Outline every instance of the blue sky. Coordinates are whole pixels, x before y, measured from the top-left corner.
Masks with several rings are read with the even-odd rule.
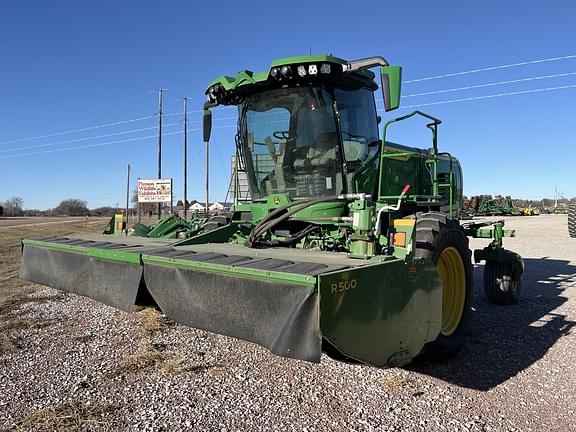
[[[25,208],[51,208],[67,197],[85,199],[91,208],[124,202],[126,165],[132,163],[133,183],[137,177],[154,178],[157,170],[156,135],[157,88],[165,87],[165,125],[163,175],[174,178],[176,199],[182,195],[183,183],[181,95],[190,96],[190,111],[201,109],[206,84],[220,74],[232,75],[241,69],[266,70],[273,59],[294,55],[330,53],[348,59],[382,55],[393,64],[403,65],[405,80],[500,65],[576,54],[576,3],[567,0],[547,2],[457,1],[421,2],[416,1],[359,3],[345,2],[204,2],[100,1],[23,1],[2,3],[0,7],[0,202],[15,195],[23,198]],[[575,114],[576,87],[556,90],[419,107],[443,120],[439,135],[439,147],[456,155],[464,166],[465,194],[502,194],[530,198],[554,195],[555,185],[566,197],[576,196],[576,127]],[[576,72],[576,58],[405,84],[404,95],[506,81]],[[227,188],[234,133],[234,108],[214,112],[214,131],[211,143],[211,199],[223,199]],[[404,106],[554,87],[576,85],[576,74],[403,99]],[[203,146],[198,123],[190,124],[189,198],[203,199]],[[391,138],[410,145],[429,146],[429,137],[423,124],[416,121],[392,132]],[[134,119],[140,120],[72,133],[60,133]],[[190,121],[200,120],[199,112],[191,112]],[[408,113],[406,108],[391,115]]]

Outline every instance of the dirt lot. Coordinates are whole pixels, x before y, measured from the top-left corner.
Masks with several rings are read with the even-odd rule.
[[[18,279],[20,256],[20,239],[62,234],[63,235],[80,232],[87,232],[102,233],[108,220],[101,218],[92,219],[87,222],[85,218],[64,218],[24,217],[22,218],[0,218],[0,304],[4,304],[8,299],[14,296],[20,297],[25,294],[37,291],[40,287]]]
[[[568,239],[565,215],[507,218],[507,227],[517,229],[517,238],[507,239],[506,246],[524,256],[526,266],[522,300],[515,306],[499,307],[488,304],[482,292],[482,266],[476,266],[472,318],[466,346],[458,356],[442,364],[417,364],[406,368],[385,370],[336,362],[324,356],[320,365],[275,357],[256,345],[176,325],[148,309],[130,315],[70,294],[63,294],[18,280],[19,238],[84,230],[101,231],[105,222],[30,226],[0,230],[0,427],[9,430],[274,430],[325,431],[342,430],[389,431],[576,431],[576,335],[576,239]],[[471,247],[482,247],[487,242],[473,239]]]

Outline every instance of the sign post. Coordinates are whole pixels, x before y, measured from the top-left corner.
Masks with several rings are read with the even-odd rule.
[[[130,174],[131,168],[130,164],[128,164],[127,174],[127,178],[126,199],[126,203],[125,210],[126,216],[125,235],[128,236],[129,213],[129,198],[130,178]]]

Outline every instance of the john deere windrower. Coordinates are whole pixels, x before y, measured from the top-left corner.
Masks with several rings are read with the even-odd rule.
[[[404,365],[420,354],[444,356],[456,353],[463,343],[470,306],[472,286],[472,254],[468,245],[468,236],[492,239],[488,247],[474,252],[475,261],[485,260],[484,286],[489,300],[498,303],[514,303],[518,297],[523,267],[521,256],[502,248],[502,238],[514,233],[503,229],[503,223],[459,222],[463,199],[461,166],[455,157],[438,149],[437,134],[441,120],[419,111],[386,121],[380,129],[374,96],[378,86],[372,69],[377,69],[386,112],[400,107],[401,68],[379,57],[348,61],[328,55],[288,58],[274,61],[267,71],[256,73],[246,70],[233,77],[221,76],[208,85],[204,116],[204,139],[210,140],[212,108],[222,105],[237,105],[239,114],[236,138],[236,176],[243,175],[249,182],[249,197],[239,195],[232,214],[215,216],[201,224],[181,223],[173,218],[154,227],[135,231],[141,236],[120,237],[111,235],[56,237],[23,241],[21,278],[88,297],[130,312],[136,304],[152,304],[176,322],[260,344],[277,355],[318,362],[322,351],[336,358],[382,366]],[[414,148],[387,141],[387,131],[397,122],[412,118],[423,118],[432,138],[429,148]]]

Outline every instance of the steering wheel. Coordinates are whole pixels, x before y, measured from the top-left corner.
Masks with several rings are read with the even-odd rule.
[[[344,137],[345,135],[344,139],[348,138],[349,140],[354,141],[361,142],[365,142],[367,141],[366,137],[359,135],[355,135],[347,131],[342,130],[341,132]]]
[[[288,140],[291,138],[290,133],[289,131],[274,131],[272,134],[275,138],[283,140]]]

